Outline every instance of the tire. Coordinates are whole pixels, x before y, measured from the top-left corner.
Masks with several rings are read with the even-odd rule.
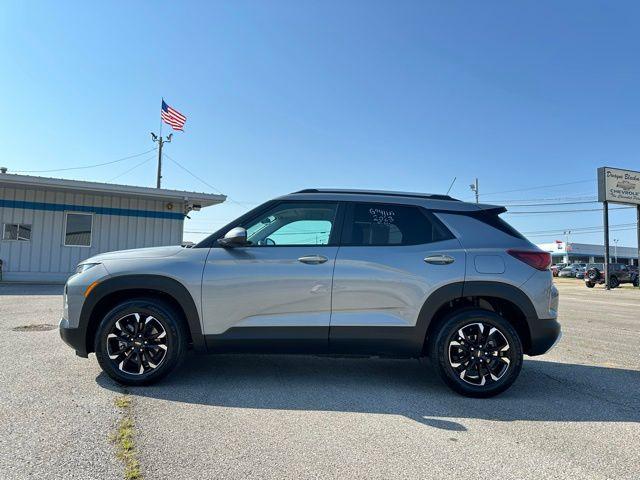
[[[615,276],[611,276],[609,280],[609,287],[613,289],[619,287],[620,283],[617,277]]]
[[[593,282],[594,282],[600,278],[600,273],[598,269],[592,268],[594,269],[590,269],[587,274],[587,278]]]
[[[429,340],[428,349],[432,364],[443,381],[456,392],[465,396],[483,398],[494,396],[508,389],[519,375],[523,361],[523,351],[521,341],[513,326],[505,319],[494,312],[477,309],[456,311],[444,319],[438,329]],[[488,349],[477,349],[478,344],[492,344]],[[485,338],[479,342],[475,341],[479,335]],[[480,366],[479,370],[474,369],[476,365]],[[482,328],[476,325],[483,324]]]
[[[635,287],[639,287],[640,285],[640,281],[638,277],[636,275],[636,277],[633,282],[633,286]]]
[[[157,299],[138,298],[121,303],[106,314],[99,325],[95,338],[95,351],[98,362],[104,372],[117,382],[126,385],[138,386],[154,383],[164,377],[177,367],[184,357],[187,347],[187,332],[181,318],[170,305]]]
[[[592,282],[585,282],[586,287],[589,288],[594,288],[595,284]]]

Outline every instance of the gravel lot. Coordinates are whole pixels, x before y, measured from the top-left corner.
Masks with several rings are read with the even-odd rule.
[[[465,399],[449,391],[431,374],[428,363],[408,360],[352,359],[287,356],[190,356],[179,371],[158,386],[131,389],[140,463],[146,479],[276,478],[441,478],[454,475],[460,479],[505,478],[535,479],[548,478],[640,479],[640,312],[640,292],[626,287],[606,293],[601,287],[588,291],[579,280],[559,280],[564,337],[558,346],[545,356],[526,360],[521,376],[511,390],[492,400]],[[0,479],[49,478],[123,479],[123,469],[108,438],[120,417],[113,400],[123,392],[100,371],[92,355],[89,360],[78,358],[60,340],[57,331],[13,331],[16,326],[57,323],[61,309],[60,287],[0,285],[0,403]]]

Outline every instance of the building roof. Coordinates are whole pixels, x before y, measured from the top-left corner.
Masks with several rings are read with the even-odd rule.
[[[226,200],[226,195],[165,189],[127,185],[84,181],[14,174],[0,173],[0,186],[16,186],[64,191],[102,195],[115,195],[162,200],[184,201],[193,203],[204,207],[221,203]]]

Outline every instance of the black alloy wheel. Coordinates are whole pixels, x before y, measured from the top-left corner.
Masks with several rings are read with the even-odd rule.
[[[612,288],[617,288],[620,284],[620,283],[617,277],[615,276],[611,276],[609,280],[609,287]]]
[[[107,353],[111,361],[115,363],[120,371],[134,375],[142,375],[161,366],[166,357],[168,348],[166,331],[160,322],[154,316],[136,312],[126,314],[114,323],[107,337]]]
[[[145,299],[141,298],[123,302],[106,314],[98,328],[95,340],[95,349],[97,360],[104,371],[117,382],[128,385],[143,385],[153,383],[171,372],[183,358],[187,347],[187,333],[181,317],[171,306],[158,299]]]
[[[470,309],[455,312],[441,322],[439,329],[430,337],[428,346],[432,364],[446,384],[462,395],[474,397],[489,397],[499,394],[511,386],[518,376],[522,366],[523,358],[522,345],[517,333],[510,322],[495,312],[476,309]]]
[[[479,386],[485,385],[487,381],[492,382],[497,382],[505,375],[509,368],[511,362],[509,356],[510,345],[502,332],[492,325],[481,322],[466,325],[462,327],[450,337],[448,344],[449,365],[462,380],[472,385]]]

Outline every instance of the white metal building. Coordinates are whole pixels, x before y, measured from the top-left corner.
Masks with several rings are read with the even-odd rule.
[[[169,245],[178,245],[182,242],[184,217],[188,212],[225,201],[226,197],[221,195],[162,189],[0,173],[0,217],[1,225],[0,256],[2,281],[29,281],[64,282],[81,260],[102,252],[132,248]]]
[[[553,243],[545,243],[537,245],[539,248],[552,254],[552,259],[553,263],[603,263],[605,249],[603,245],[575,243],[571,242],[557,241]],[[611,245],[609,254],[611,262],[623,263],[633,265],[637,265],[638,252],[637,248],[621,246]]]

